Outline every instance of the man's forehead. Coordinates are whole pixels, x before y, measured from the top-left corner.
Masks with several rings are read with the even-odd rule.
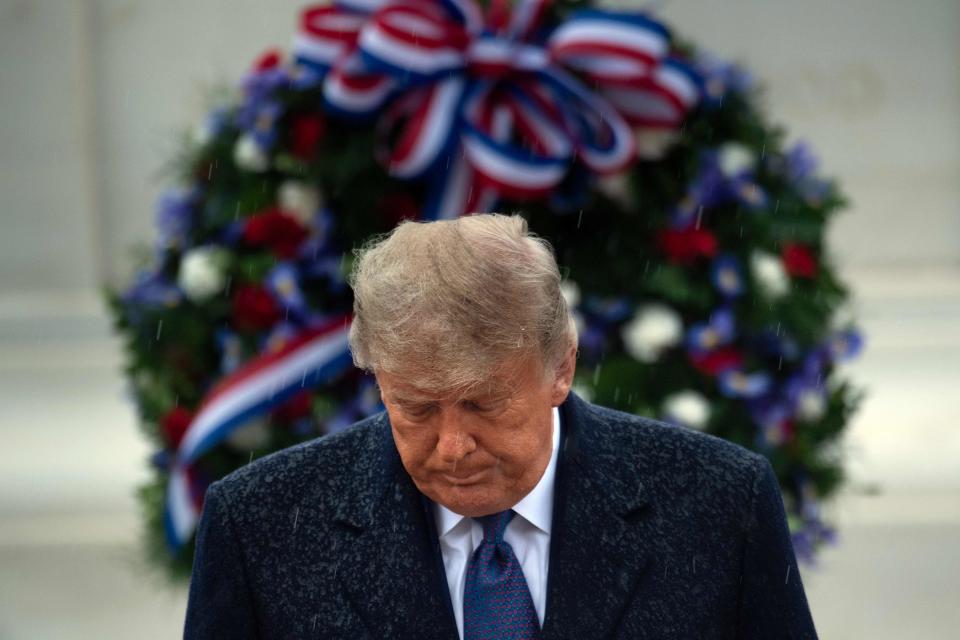
[[[424,401],[433,401],[447,399],[454,399],[472,396],[486,396],[507,394],[514,386],[510,380],[494,377],[469,386],[440,391],[432,388],[425,389],[408,382],[396,379],[387,380],[385,385],[381,380],[381,387],[393,400]]]
[[[386,390],[394,399],[413,400],[419,401],[451,399],[475,396],[506,394],[512,387],[502,382],[490,382],[472,386],[467,388],[455,389],[439,393],[434,390],[421,389],[410,385],[392,385]]]

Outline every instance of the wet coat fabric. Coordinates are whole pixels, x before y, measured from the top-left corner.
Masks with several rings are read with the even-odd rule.
[[[729,441],[588,403],[572,392],[561,406],[562,436],[558,463],[543,638],[547,640],[636,639],[693,639],[808,640],[817,638],[792,547],[777,479],[767,459]],[[430,507],[400,463],[386,412],[380,412],[339,433],[273,453],[215,482],[208,490],[199,527],[184,633],[186,639],[269,639],[314,638],[458,640]]]

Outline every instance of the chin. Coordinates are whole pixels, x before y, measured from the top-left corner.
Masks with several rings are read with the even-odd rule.
[[[499,506],[506,502],[502,496],[490,496],[489,489],[476,485],[446,488],[438,493],[433,499],[455,513],[469,517],[477,517],[500,511],[510,506]]]

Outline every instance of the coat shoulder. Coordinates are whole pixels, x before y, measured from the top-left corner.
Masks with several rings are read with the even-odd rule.
[[[589,404],[589,411],[595,423],[598,437],[611,446],[641,448],[648,452],[653,451],[665,456],[676,457],[693,462],[752,467],[761,456],[743,446],[704,432],[646,417],[620,411],[597,405]]]
[[[645,485],[666,495],[681,495],[699,499],[717,500],[721,503],[742,506],[751,503],[752,487],[766,461],[763,456],[733,442],[696,430],[596,405],[588,404],[586,411],[589,427],[603,456],[638,476]]]
[[[369,472],[378,462],[378,449],[381,445],[385,426],[382,412],[364,419],[337,433],[321,437],[269,454],[233,471],[214,483],[232,504],[257,504],[299,501],[306,494],[329,497],[331,502],[357,478]]]

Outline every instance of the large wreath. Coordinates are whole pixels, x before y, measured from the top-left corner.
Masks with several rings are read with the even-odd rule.
[[[674,39],[664,25],[645,13],[592,9],[585,3],[523,0],[476,5],[470,0],[350,0],[304,10],[290,56],[270,51],[255,62],[235,98],[214,108],[177,163],[180,183],[159,199],[156,246],[128,288],[105,292],[126,348],[128,377],[144,431],[156,446],[153,480],[140,488],[150,553],[176,576],[190,575],[194,529],[208,484],[261,455],[337,431],[382,408],[373,378],[353,368],[346,344],[353,298],[345,281],[354,247],[406,218],[441,219],[483,211],[521,212],[555,247],[581,336],[575,390],[597,403],[709,432],[765,454],[780,477],[795,551],[807,564],[835,531],[820,515],[820,506],[844,481],[840,436],[861,394],[834,373],[835,363],[858,352],[862,339],[853,325],[837,323],[848,294],[836,275],[824,243],[826,223],[845,203],[835,184],[817,176],[814,156],[803,143],[784,149],[784,132],[766,123],[758,105],[763,97],[746,72]]]

